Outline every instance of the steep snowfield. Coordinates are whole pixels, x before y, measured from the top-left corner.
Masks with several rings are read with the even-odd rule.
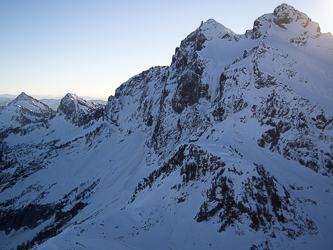
[[[9,249],[17,246],[38,249],[310,249],[332,249],[332,217],[333,121],[332,113],[333,39],[331,35],[320,33],[319,26],[302,13],[284,4],[277,7],[272,14],[265,14],[254,21],[254,28],[243,35],[237,35],[212,19],[204,23],[181,42],[169,67],[154,67],[131,78],[117,89],[115,96],[110,96],[106,106],[86,101],[73,94],[67,94],[61,101],[56,113],[31,97],[19,98],[1,111],[0,192],[0,249]]]

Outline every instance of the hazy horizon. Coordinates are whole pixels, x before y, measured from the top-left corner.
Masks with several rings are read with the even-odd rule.
[[[63,98],[66,94],[62,96],[58,95],[59,96],[53,95],[32,95],[28,93],[24,92],[25,93],[30,96],[38,100],[43,99],[53,99],[58,100]],[[78,96],[86,100],[96,100],[107,101],[109,96],[105,98],[105,97],[87,96]],[[0,97],[2,97],[14,99],[22,93],[22,92],[18,94],[0,94]],[[71,93],[74,94],[76,93]]]

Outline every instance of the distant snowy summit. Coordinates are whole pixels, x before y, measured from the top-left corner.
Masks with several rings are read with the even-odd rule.
[[[22,92],[18,97],[8,104],[11,106],[15,106],[30,110],[30,111],[40,113],[47,112],[51,112],[52,110],[45,104]]]
[[[45,104],[22,92],[22,93],[0,110],[0,130],[7,128],[12,128],[19,127],[23,126],[27,124],[40,122],[46,119],[52,118],[53,114],[53,110]]]
[[[68,93],[61,99],[60,104],[58,108],[58,111],[60,111],[67,115],[69,115],[76,111],[81,110],[88,110],[95,109],[99,107],[103,106],[103,105],[87,101],[80,97],[75,94]]]
[[[60,104],[57,110],[57,112],[59,112],[65,114],[66,118],[70,120],[74,123],[78,125],[82,125],[89,122],[93,119],[97,120],[103,115],[103,111],[104,105],[88,101],[85,100],[74,94],[67,93],[66,96],[61,99]]]
[[[91,117],[97,117],[98,115],[94,113],[93,115],[91,114],[87,115],[88,112],[97,109],[101,109],[104,105],[93,102],[87,101],[74,94],[67,93],[64,97],[58,102],[59,104],[56,112],[43,102],[36,99],[22,92],[19,96],[17,96],[14,100],[10,102],[0,110],[0,129],[13,128],[20,127],[32,123],[36,123],[40,122],[45,121],[54,117],[55,115],[64,114],[67,119],[78,125],[83,125],[85,120],[87,119],[90,121]],[[87,117],[88,115],[89,119]]]

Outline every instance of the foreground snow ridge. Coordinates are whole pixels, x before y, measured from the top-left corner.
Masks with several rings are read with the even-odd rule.
[[[0,110],[0,249],[269,249],[332,249],[333,219],[332,211],[333,199],[333,36],[321,33],[319,26],[304,14],[283,3],[270,14],[266,14],[255,20],[253,28],[242,35],[238,35],[212,19],[203,23],[183,40],[175,52],[170,66],[154,67],[131,78],[117,89],[115,96],[110,96],[106,106],[90,102],[70,93],[63,97],[56,111],[34,98],[23,93]]]

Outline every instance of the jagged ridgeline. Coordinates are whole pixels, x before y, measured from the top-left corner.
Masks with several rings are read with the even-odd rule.
[[[114,96],[110,96],[106,106],[87,101],[74,94],[66,94],[56,110],[24,93],[0,109],[0,249],[127,249],[222,249],[332,249],[333,162],[333,36],[321,32],[319,26],[303,13],[283,3],[270,14],[265,14],[254,21],[253,29],[240,36],[212,19],[204,22],[183,40],[175,51],[170,66],[154,67],[137,75],[120,85]]]

